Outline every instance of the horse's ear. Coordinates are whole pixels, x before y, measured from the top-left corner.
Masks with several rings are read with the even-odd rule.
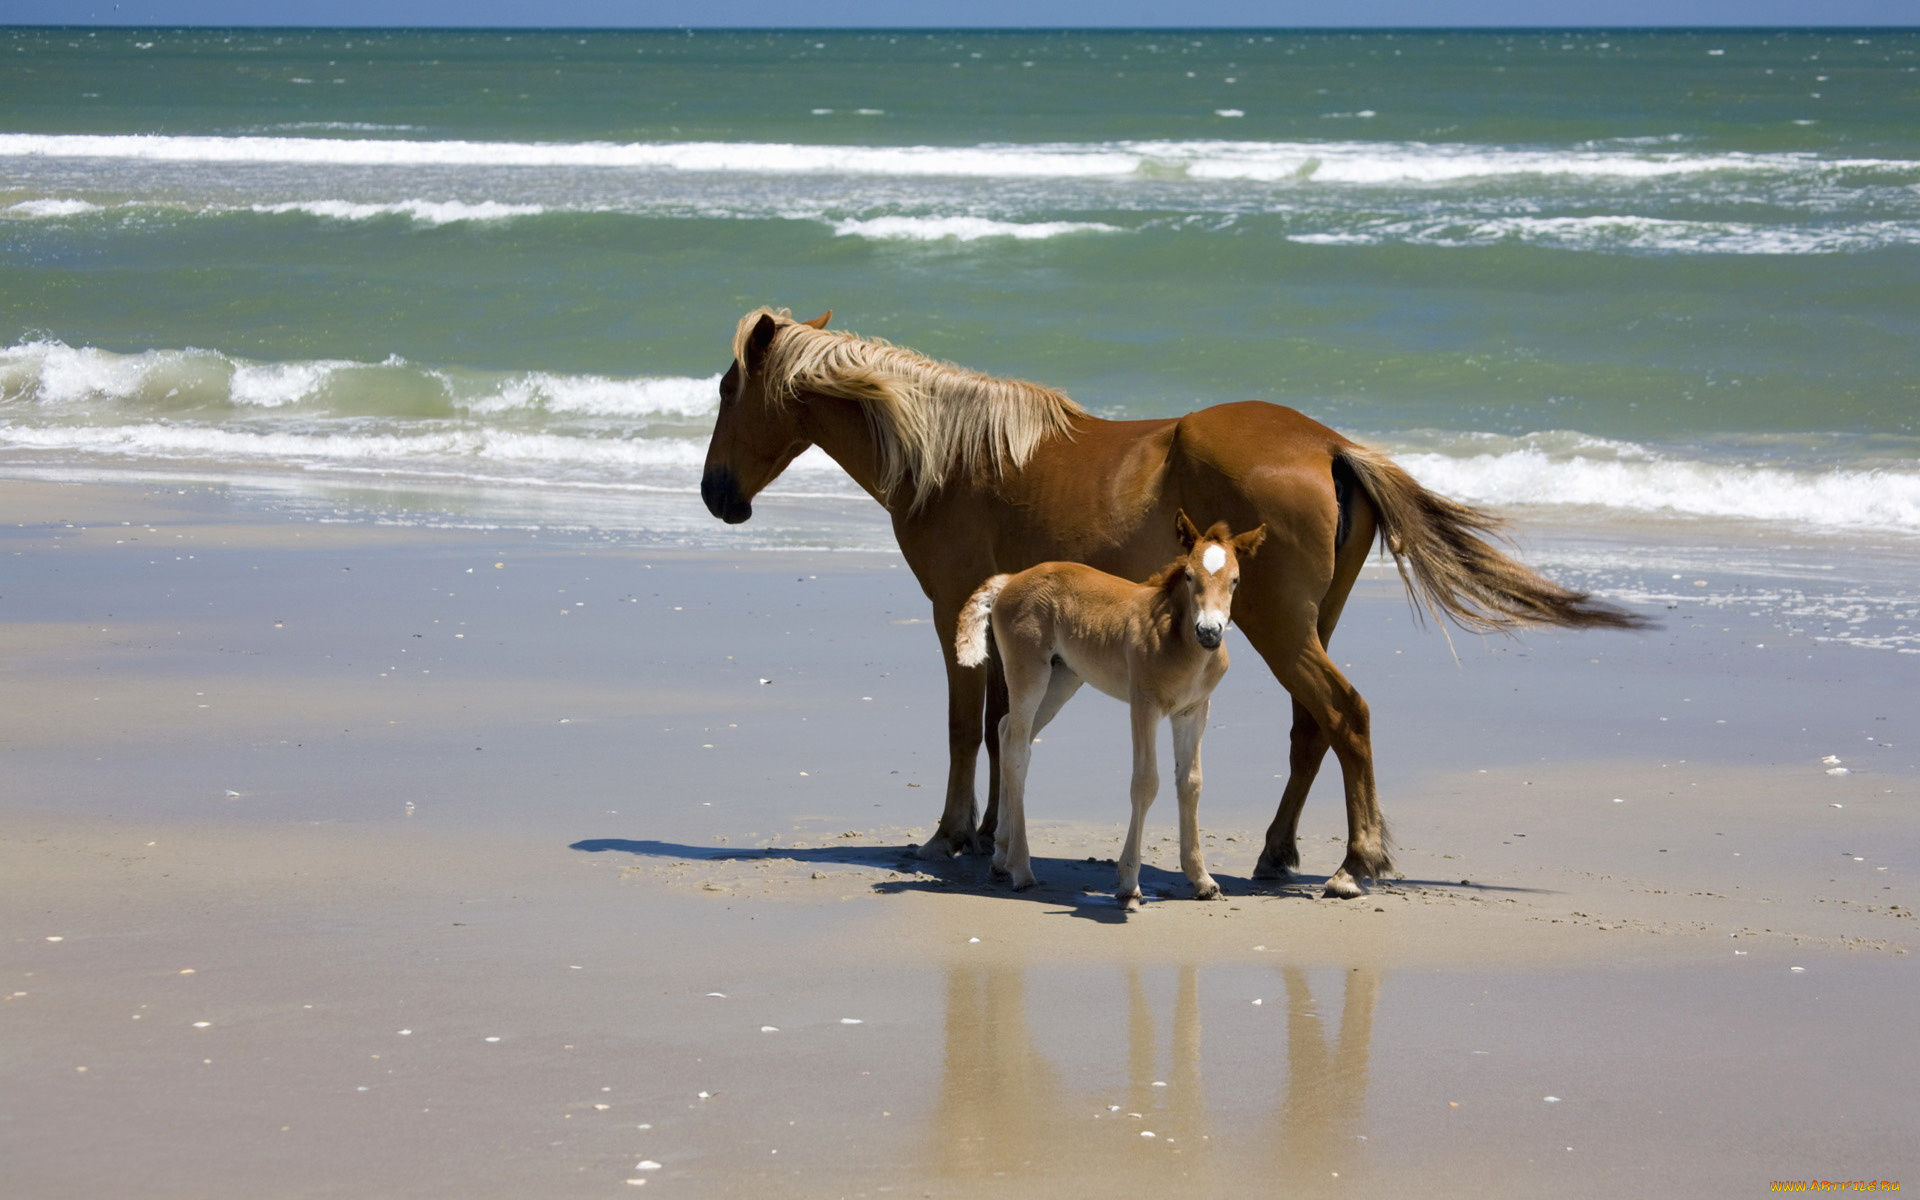
[[[1234,537],[1231,542],[1239,559],[1251,558],[1267,537],[1267,526],[1263,524],[1254,529]]]
[[[824,330],[832,315],[832,310],[830,309],[813,319],[800,323],[817,330]]]
[[[746,360],[743,365],[748,374],[757,374],[764,363],[767,354],[778,328],[776,321],[771,314],[763,313],[748,337],[746,345]]]
[[[1176,532],[1184,548],[1190,551],[1199,540],[1201,535],[1196,527],[1182,509],[1177,512],[1176,521]]]

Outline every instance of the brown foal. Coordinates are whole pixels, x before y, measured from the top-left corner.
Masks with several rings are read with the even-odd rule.
[[[1129,704],[1132,741],[1131,821],[1118,865],[1117,901],[1134,911],[1143,899],[1139,883],[1145,815],[1158,789],[1155,734],[1163,717],[1172,723],[1182,868],[1199,900],[1219,898],[1219,886],[1206,871],[1199,842],[1197,810],[1201,786],[1200,750],[1213,690],[1230,665],[1223,642],[1242,568],[1267,535],[1264,526],[1235,537],[1223,521],[1201,534],[1183,511],[1177,514],[1176,533],[1186,553],[1147,581],[1137,584],[1078,563],[1052,562],[986,580],[967,600],[956,633],[956,657],[963,666],[978,666],[996,652],[1006,681],[1009,708],[999,725],[1001,787],[992,869],[1021,890],[1034,886],[1027,836],[1025,786],[1032,741],[1085,682]]]

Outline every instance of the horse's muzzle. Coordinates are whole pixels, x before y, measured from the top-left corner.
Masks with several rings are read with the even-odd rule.
[[[1196,624],[1194,631],[1197,643],[1204,649],[1209,651],[1216,649],[1222,644],[1224,633],[1224,627],[1201,624]]]
[[[729,524],[740,524],[750,519],[752,512],[751,500],[741,498],[737,484],[730,470],[720,467],[708,470],[703,476],[701,487],[702,498],[711,514]]]

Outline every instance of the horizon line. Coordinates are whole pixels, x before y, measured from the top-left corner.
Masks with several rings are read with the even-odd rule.
[[[0,22],[0,30],[96,30],[101,28],[158,30],[460,32],[599,33],[1051,33],[1074,34],[1154,33],[1371,34],[1414,33],[1609,33],[1776,33],[1858,32],[1920,33],[1919,19],[1909,24],[1862,23],[1854,24],[1569,24],[1565,25],[1457,24],[1411,25],[928,25],[625,25],[320,24],[157,23],[109,20],[86,23],[58,22]]]

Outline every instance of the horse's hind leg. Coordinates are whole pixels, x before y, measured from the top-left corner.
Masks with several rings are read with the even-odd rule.
[[[1133,767],[1130,794],[1132,817],[1118,866],[1118,885],[1115,898],[1129,911],[1139,910],[1143,895],[1139,883],[1145,817],[1157,791],[1157,766],[1155,741],[1158,713],[1151,702],[1137,695],[1130,703]]]
[[[1210,706],[1204,699],[1193,707],[1171,717],[1179,814],[1180,853],[1182,869],[1193,886],[1195,900],[1220,899],[1221,889],[1206,869],[1200,844],[1197,811],[1201,788],[1200,746]]]
[[[1295,699],[1290,740],[1289,776],[1274,819],[1267,831],[1263,848],[1253,873],[1255,879],[1286,881],[1299,867],[1297,838],[1299,822],[1306,800],[1330,745],[1328,738],[1310,712]]]
[[[1325,895],[1350,898],[1362,894],[1361,879],[1381,877],[1390,868],[1384,820],[1379,809],[1373,771],[1369,709],[1365,701],[1329,659],[1311,622],[1302,618],[1289,630],[1287,622],[1257,623],[1243,630],[1302,711],[1311,718],[1342,766],[1348,824],[1347,852],[1340,869],[1327,881]],[[1285,807],[1275,821],[1261,859],[1266,863],[1282,863],[1294,844]],[[1296,740],[1296,766],[1318,763],[1320,753],[1314,744]],[[1291,782],[1288,797],[1303,802],[1307,784],[1302,783],[1295,798]],[[1286,838],[1276,845],[1275,836]]]
[[[1306,800],[1332,741],[1311,711],[1295,699],[1290,737],[1289,776],[1253,874],[1256,879],[1286,880],[1299,869],[1298,825]],[[1336,546],[1333,574],[1315,612],[1314,628],[1323,650],[1328,644],[1376,536],[1378,520],[1369,505],[1342,500],[1348,526],[1345,538]]]

